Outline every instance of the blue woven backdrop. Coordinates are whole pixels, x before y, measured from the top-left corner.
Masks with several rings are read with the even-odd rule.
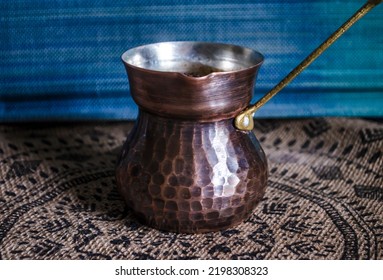
[[[198,1],[153,0],[139,1],[82,0],[70,1],[45,0],[1,0],[0,8],[0,121],[98,119],[134,119],[138,109],[130,97],[127,77],[119,56],[126,50],[139,45],[162,41],[188,40],[222,42],[241,45],[255,49],[264,54],[265,60],[258,77],[254,101],[273,86],[363,4],[363,0],[319,1],[280,0],[256,1],[243,0],[239,1],[208,0]],[[374,10],[358,23],[291,84],[258,112],[256,116],[379,116],[383,116],[383,5]]]

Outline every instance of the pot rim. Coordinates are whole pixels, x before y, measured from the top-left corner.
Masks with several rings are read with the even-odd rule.
[[[121,59],[126,66],[139,70],[162,74],[167,74],[179,76],[188,79],[208,79],[212,77],[217,76],[236,73],[254,68],[260,67],[264,61],[264,56],[259,52],[253,49],[233,44],[214,42],[192,41],[166,41],[156,43],[146,44],[129,49],[121,55]],[[173,61],[184,61],[194,63],[200,63],[206,66],[212,67],[217,65],[221,66],[218,71],[212,71],[206,75],[198,76],[189,75],[183,71],[172,70],[173,65],[168,65],[169,69],[156,69],[156,65],[161,67],[160,62]],[[194,56],[189,55],[193,51]],[[161,59],[161,57],[167,58],[169,59]],[[208,60],[210,64],[205,64]],[[174,57],[171,55],[177,55]],[[227,65],[222,67],[226,63]],[[232,56],[227,56],[229,54]]]

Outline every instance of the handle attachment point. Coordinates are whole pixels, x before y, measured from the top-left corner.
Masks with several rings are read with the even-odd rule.
[[[235,127],[240,130],[247,131],[251,131],[254,127],[253,113],[249,112],[246,110],[241,113],[237,115],[234,121],[235,123]]]

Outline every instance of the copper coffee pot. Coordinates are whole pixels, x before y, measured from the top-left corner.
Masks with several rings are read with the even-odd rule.
[[[123,147],[116,170],[118,190],[139,220],[148,225],[159,229],[178,232],[195,233],[214,231],[234,226],[248,217],[264,195],[268,174],[266,157],[253,132],[253,113],[289,83],[354,23],[383,0],[370,0],[343,25],[255,105],[249,106],[252,96],[256,76],[263,61],[263,56],[258,52],[247,48],[225,44],[196,42],[167,42],[147,45],[131,49],[121,56],[128,74],[132,96],[139,107],[139,114],[135,125]]]

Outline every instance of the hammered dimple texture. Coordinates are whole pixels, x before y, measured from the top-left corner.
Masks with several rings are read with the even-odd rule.
[[[202,123],[190,121],[183,121],[158,117],[145,112],[141,112],[136,124],[123,147],[116,171],[116,175],[118,188],[128,205],[142,222],[156,228],[171,231],[193,233],[214,231],[226,228],[239,223],[249,215],[264,194],[268,174],[266,158],[263,151],[254,135],[238,131],[233,127],[232,119],[216,122]]]

